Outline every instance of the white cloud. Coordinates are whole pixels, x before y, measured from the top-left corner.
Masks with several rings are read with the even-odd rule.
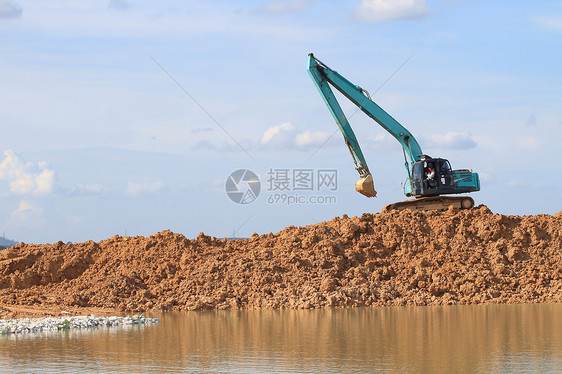
[[[326,142],[331,137],[332,133],[320,131],[318,132],[307,131],[299,133],[296,127],[291,122],[287,122],[280,125],[269,127],[264,133],[261,139],[261,144],[266,147],[277,149],[293,149],[306,150],[318,147]]]
[[[55,175],[54,170],[47,168],[46,162],[39,162],[38,166],[41,171],[42,172],[35,177],[35,181],[36,187],[34,193],[39,195],[43,195],[50,194],[53,190],[54,183],[55,179]]]
[[[17,209],[11,213],[10,217],[12,221],[18,225],[29,225],[29,227],[37,227],[44,223],[43,214],[43,209],[29,201],[25,200],[22,200],[19,205]]]
[[[368,148],[386,150],[394,150],[399,149],[400,145],[392,136],[385,132],[378,132],[380,133],[373,134],[368,136],[363,139],[363,138],[358,139],[361,147],[366,149]]]
[[[319,131],[321,132],[315,132],[307,131],[297,135],[295,139],[295,145],[299,148],[304,148],[317,147],[327,141],[331,134],[327,132]]]
[[[464,150],[476,147],[477,144],[472,137],[468,133],[462,132],[449,132],[445,134],[434,134],[428,137],[423,137],[420,139],[423,143],[423,146],[429,148],[447,149]]]
[[[53,192],[55,178],[55,174],[53,170],[48,168],[46,162],[38,162],[36,166],[33,163],[25,162],[11,150],[4,151],[5,158],[0,165],[0,180],[6,180],[10,182],[10,191],[17,194],[47,195]]]
[[[99,184],[88,184],[84,185],[82,184],[78,184],[71,189],[67,194],[69,196],[93,196],[102,195],[106,192],[106,188]]]
[[[479,171],[478,173],[480,181],[480,182],[488,185],[496,182],[497,180],[497,178],[495,174],[484,172]]]
[[[380,22],[404,19],[413,19],[420,18],[428,14],[429,10],[425,0],[362,0],[360,4],[356,9],[356,15],[360,18],[368,22]]]
[[[273,126],[267,129],[264,133],[261,139],[261,144],[276,148],[284,148],[291,147],[294,143],[294,139],[296,135],[296,128],[291,122],[287,122],[277,126]]]
[[[21,17],[23,10],[22,12],[22,7],[17,3],[13,1],[9,0],[0,0],[0,19],[4,19],[17,18]]]
[[[136,196],[146,194],[155,194],[159,192],[163,189],[164,185],[163,181],[151,181],[147,182],[140,182],[142,183],[129,182],[126,189],[126,194],[130,196]]]
[[[261,9],[267,12],[274,13],[284,13],[295,12],[299,11],[303,9],[313,1],[307,0],[271,0],[262,5]]]

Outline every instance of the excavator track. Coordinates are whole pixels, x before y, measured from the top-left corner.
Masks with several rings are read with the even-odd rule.
[[[474,201],[471,197],[463,196],[455,196],[451,197],[443,196],[437,196],[433,197],[426,197],[394,203],[383,206],[382,212],[389,212],[391,211],[408,209],[417,211],[440,210],[447,210],[451,206],[456,209],[469,209],[474,207]]]

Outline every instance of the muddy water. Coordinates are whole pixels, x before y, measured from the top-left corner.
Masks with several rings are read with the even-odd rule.
[[[161,325],[106,330],[57,332],[43,335],[10,337],[0,336],[0,372],[132,372],[271,373],[412,372],[483,372],[493,373],[534,372],[562,372],[562,304],[528,304],[431,307],[402,307],[323,310],[226,312],[191,312],[160,315]]]

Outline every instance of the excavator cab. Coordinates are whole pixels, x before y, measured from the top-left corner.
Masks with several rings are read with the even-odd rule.
[[[412,169],[412,177],[411,181],[412,187],[412,191],[411,195],[417,197],[436,196],[444,194],[452,194],[477,191],[479,190],[479,180],[477,174],[465,169],[459,170],[452,170],[451,166],[448,160],[440,158],[432,158],[428,156],[423,156],[420,161],[415,162]]]

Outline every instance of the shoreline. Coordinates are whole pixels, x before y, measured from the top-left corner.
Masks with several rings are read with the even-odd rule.
[[[87,307],[69,308],[72,311],[60,310],[61,308],[48,307],[44,308],[40,306],[29,308],[28,306],[12,305],[8,307],[0,307],[0,322],[7,320],[40,319],[47,318],[65,318],[95,316],[96,317],[127,317],[139,315],[152,314],[158,315],[162,313],[187,312],[231,311],[264,311],[287,310],[327,310],[342,309],[365,308],[409,307],[459,306],[514,305],[545,304],[562,304],[562,301],[555,301],[547,302],[533,301],[531,302],[516,302],[518,303],[507,302],[503,303],[493,302],[457,304],[448,304],[398,305],[358,306],[344,306],[309,308],[245,309],[211,309],[189,310],[173,310],[169,311],[153,310],[143,312],[121,311],[112,309]]]
[[[82,307],[70,306],[66,308],[61,306],[39,305],[0,305],[0,319],[40,318],[47,317],[68,317],[89,315],[104,316],[124,316],[131,313],[109,308],[89,307]]]

